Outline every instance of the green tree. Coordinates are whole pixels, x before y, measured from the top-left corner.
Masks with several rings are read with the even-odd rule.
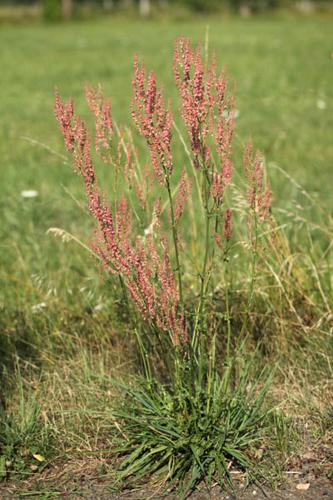
[[[60,0],[42,0],[42,5],[43,17],[45,21],[52,22],[57,21],[61,19],[61,5]]]
[[[68,20],[72,17],[73,11],[73,0],[42,0],[43,12],[43,16],[45,20],[50,21],[56,21],[62,19]]]

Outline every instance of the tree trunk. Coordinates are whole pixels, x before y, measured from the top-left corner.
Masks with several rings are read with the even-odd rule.
[[[62,0],[61,4],[62,10],[62,15],[63,19],[67,20],[71,18],[72,17],[73,9],[73,4],[72,0]]]
[[[150,0],[140,0],[139,5],[139,11],[141,16],[144,17],[149,17],[151,8]]]
[[[103,6],[104,10],[108,12],[112,11],[113,7],[114,9],[114,4],[113,0],[103,0]]]

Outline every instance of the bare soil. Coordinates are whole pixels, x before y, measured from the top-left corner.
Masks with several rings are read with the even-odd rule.
[[[140,484],[137,489],[130,489],[120,492],[113,492],[111,487],[112,483],[107,472],[110,468],[110,463],[102,459],[93,458],[79,461],[55,464],[41,474],[32,475],[26,480],[18,482],[10,481],[0,484],[0,500],[8,500],[19,498],[37,498],[43,500],[54,498],[69,498],[73,500],[85,499],[92,500],[157,500],[161,499],[176,500],[179,496],[173,493],[161,494],[161,489],[153,488],[148,484]],[[233,493],[223,491],[218,487],[214,487],[209,491],[203,486],[188,496],[189,500],[262,500],[266,499],[275,500],[328,500],[333,499],[333,448],[331,440],[289,461],[288,469],[283,474],[284,479],[276,490],[265,488],[261,489],[254,485],[244,488],[244,475],[234,472],[235,489]]]

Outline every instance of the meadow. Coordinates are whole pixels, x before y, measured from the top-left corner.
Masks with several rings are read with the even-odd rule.
[[[121,298],[116,295],[114,283],[104,275],[85,246],[89,247],[93,223],[88,215],[81,182],[71,169],[53,113],[55,86],[66,99],[72,95],[80,112],[85,113],[84,88],[85,83],[102,85],[104,92],[112,97],[112,115],[118,124],[131,125],[130,102],[134,54],[142,56],[148,69],[153,68],[167,96],[172,99],[177,124],[177,95],[172,72],[173,41],[181,33],[195,42],[204,40],[208,29],[210,47],[215,48],[218,65],[226,64],[228,76],[236,83],[235,157],[241,158],[241,149],[249,138],[262,151],[273,194],[272,213],[281,233],[274,263],[267,267],[261,261],[251,330],[250,350],[259,344],[258,365],[277,367],[276,381],[269,397],[289,421],[292,434],[277,434],[279,461],[272,482],[278,486],[284,470],[312,448],[314,462],[319,461],[316,449],[332,439],[332,255],[333,203],[331,193],[333,155],[332,132],[332,75],[333,55],[331,19],[322,17],[308,18],[279,16],[244,19],[230,17],[183,20],[138,21],[119,18],[50,25],[1,25],[0,166],[1,239],[0,268],[0,349],[2,372],[1,396],[7,413],[16,416],[11,427],[26,436],[20,445],[10,436],[0,458],[0,477],[7,480],[10,494],[20,490],[61,492],[65,487],[59,478],[64,463],[71,476],[83,473],[108,481],[113,469],[110,449],[114,446],[110,409],[117,392],[110,385],[111,377],[135,370],[134,342],[126,340],[127,319],[121,310]],[[332,475],[332,458],[325,457],[322,475]],[[57,237],[49,228],[61,228],[73,237]],[[180,147],[175,153],[180,165],[187,159]],[[41,419],[52,431],[37,430]],[[107,186],[111,181],[107,170],[102,174]],[[24,191],[37,191],[37,196],[30,198]],[[236,173],[241,170],[241,161],[235,162]],[[35,399],[40,407],[40,415],[35,407]]]

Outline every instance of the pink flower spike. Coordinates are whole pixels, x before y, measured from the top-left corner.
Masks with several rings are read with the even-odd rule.
[[[229,207],[228,209],[226,209],[224,216],[224,236],[227,241],[228,241],[231,239],[232,231],[232,211]]]

